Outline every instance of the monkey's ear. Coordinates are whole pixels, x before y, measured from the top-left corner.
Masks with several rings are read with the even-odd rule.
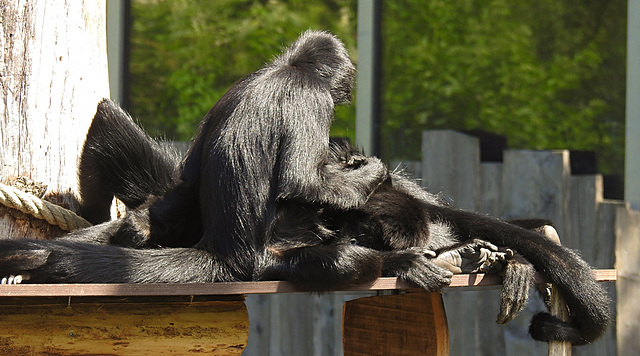
[[[355,68],[343,43],[336,37],[328,32],[309,30],[301,35],[282,55],[274,60],[274,66],[288,66],[300,69],[305,73],[314,74],[320,79],[326,81],[335,105],[350,102],[355,74]]]

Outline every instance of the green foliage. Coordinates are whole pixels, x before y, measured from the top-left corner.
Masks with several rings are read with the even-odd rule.
[[[619,173],[623,164],[624,91],[625,87],[626,1],[571,1],[543,0],[514,2],[509,0],[471,1],[403,0],[385,3],[383,28],[384,50],[384,83],[382,143],[385,158],[417,159],[420,151],[420,132],[425,129],[481,129],[507,136],[511,147],[543,149],[564,148],[599,151],[602,169]]]
[[[310,28],[328,30],[338,35],[355,56],[355,0],[314,1],[292,0],[287,1],[191,0],[133,0],[132,4],[133,26],[131,38],[131,59],[130,63],[131,81],[130,110],[148,130],[157,134],[162,133],[173,139],[188,140],[194,134],[197,124],[207,111],[232,84],[243,76],[258,69],[276,55],[302,32]],[[354,107],[339,108],[336,116],[334,136],[353,136]]]
[[[626,0],[525,0],[521,1],[499,0],[395,0],[383,2],[383,85],[381,137],[383,159],[417,159],[420,152],[421,131],[425,129],[480,129],[508,136],[510,147],[542,149],[565,148],[598,151],[600,167],[607,173],[621,173],[623,164],[626,37]],[[356,62],[356,0],[132,0],[130,110],[148,130],[186,141],[193,135],[197,123],[218,98],[240,77],[257,69],[308,28],[331,30],[344,41]],[[352,106],[338,108],[331,135],[354,138],[354,110]]]

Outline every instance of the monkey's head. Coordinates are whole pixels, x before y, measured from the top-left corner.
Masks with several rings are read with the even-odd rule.
[[[355,74],[355,68],[343,43],[332,34],[321,31],[308,30],[301,35],[281,56],[274,61],[274,65],[286,65],[297,68],[307,73],[311,73],[325,82],[330,91],[333,101],[335,105],[351,102],[351,96]]]

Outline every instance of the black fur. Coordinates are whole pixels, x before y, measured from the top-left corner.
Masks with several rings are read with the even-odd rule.
[[[523,307],[532,279],[532,266],[560,288],[570,308],[572,320],[565,324],[544,312],[533,318],[530,334],[538,340],[562,339],[577,344],[589,343],[602,334],[609,321],[608,300],[604,291],[593,279],[588,265],[575,253],[546,239],[536,232],[546,221],[518,221],[510,223],[453,208],[407,179],[388,172],[380,160],[362,155],[344,142],[330,143],[328,136],[334,105],[350,100],[354,69],[341,43],[330,34],[309,31],[270,64],[237,82],[206,115],[184,163],[160,148],[111,101],[100,102],[84,148],[79,172],[83,214],[96,223],[106,220],[111,197],[115,195],[133,209],[126,218],[97,225],[54,241],[0,240],[0,275],[22,274],[32,282],[94,282],[98,283],[203,282],[286,279],[305,289],[315,291],[338,289],[372,280],[380,276],[397,276],[430,291],[437,291],[450,282],[451,273],[435,264],[432,256],[484,241],[521,253],[506,265],[499,323],[509,321]]]

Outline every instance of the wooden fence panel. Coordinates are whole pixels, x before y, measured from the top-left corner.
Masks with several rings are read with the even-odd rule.
[[[565,236],[561,235],[563,245],[576,249],[582,252],[583,258],[592,265],[595,256],[594,249],[596,244],[595,239],[597,234],[598,212],[600,204],[603,200],[602,193],[602,177],[598,175],[587,175],[583,176],[572,176],[570,184],[571,189],[568,210],[569,225]]]
[[[573,229],[574,233],[581,241],[580,247],[573,247],[578,249],[585,260],[594,268],[612,268],[615,264],[615,247],[616,235],[615,230],[617,209],[624,206],[624,203],[620,201],[604,201],[600,199],[597,205],[597,213],[595,219],[593,241],[583,241],[588,236],[580,234],[583,230]],[[590,356],[609,355],[616,355],[616,322],[613,321],[606,334],[594,344],[582,347],[573,347],[573,355],[579,356],[592,355]],[[616,284],[612,283],[606,283],[605,286],[612,300],[611,305],[611,311],[615,314],[617,297]],[[589,203],[585,199],[585,204]],[[624,355],[622,352],[618,355]]]
[[[476,157],[476,150],[471,145],[477,144],[474,138],[447,131],[433,131],[423,134],[423,157],[422,168],[424,185],[432,190],[442,191],[445,195],[450,196],[456,205],[503,218],[546,218],[554,221],[564,245],[579,250],[592,266],[600,268],[613,268],[615,209],[619,202],[604,202],[602,196],[602,179],[601,175],[571,176],[569,151],[563,150],[549,151],[505,150],[504,163],[488,163],[470,162],[470,157]],[[527,332],[530,318],[545,306],[537,295],[533,295],[529,304],[518,318],[504,326],[493,324],[499,304],[499,290],[478,292],[461,291],[447,291],[444,298],[450,323],[451,355],[509,355],[514,354],[547,355],[547,345],[530,339]],[[579,355],[615,354],[615,328],[611,328],[599,342],[590,346],[574,348],[574,354]],[[615,301],[615,286],[611,283],[607,287]],[[464,345],[458,345],[463,340]]]
[[[476,330],[476,347],[475,354],[484,355],[505,355],[505,350],[504,326],[495,323],[499,308],[500,302],[500,287],[494,287],[474,293],[477,317],[475,326]],[[484,162],[480,164],[480,185],[479,204],[478,211],[491,216],[499,216],[501,209],[500,204],[501,200],[502,163]],[[491,343],[486,341],[491,339]]]

